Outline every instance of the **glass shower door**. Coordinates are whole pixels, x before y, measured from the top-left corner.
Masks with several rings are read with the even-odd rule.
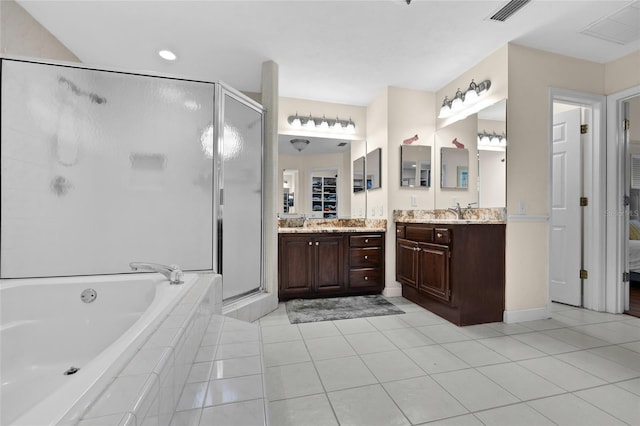
[[[219,157],[221,161],[221,186],[220,213],[221,223],[219,227],[222,240],[221,248],[218,252],[218,260],[223,278],[223,300],[228,301],[250,293],[262,288],[262,177],[263,111],[259,106],[239,95],[221,86],[221,119],[222,125],[219,146]]]

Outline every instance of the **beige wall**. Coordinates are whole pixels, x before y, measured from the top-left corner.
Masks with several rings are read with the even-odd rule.
[[[395,209],[434,209],[435,176],[434,161],[435,151],[433,147],[435,130],[435,93],[390,87],[388,93],[388,161],[385,171],[388,176],[388,184],[390,189],[388,202],[390,213]],[[400,156],[400,148],[402,141],[412,137],[417,134],[419,137],[418,141],[412,143],[413,146],[418,145],[431,146],[432,186],[428,188],[412,188],[400,186],[401,167]],[[411,207],[411,196],[415,196],[418,206]]]
[[[559,88],[601,94],[605,92],[605,69],[604,65],[510,44],[508,54],[509,75],[507,113],[508,118],[507,181],[507,213],[513,215],[518,213],[520,200],[524,203],[527,215],[538,216],[549,216],[549,192],[550,182],[548,137],[549,119],[549,88]],[[545,308],[547,301],[549,248],[548,244],[549,236],[548,222],[524,222],[509,221],[507,226],[506,257],[506,311],[514,311]]]
[[[640,84],[640,50],[637,51],[609,63],[605,64],[605,94],[610,95]]]
[[[0,5],[0,52],[4,54],[76,62],[81,62],[78,58],[19,5],[14,0],[1,0]]]

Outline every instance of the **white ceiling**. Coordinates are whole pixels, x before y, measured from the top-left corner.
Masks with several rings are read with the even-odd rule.
[[[17,0],[23,7],[85,63],[131,70],[148,70],[213,81],[221,80],[240,90],[260,92],[261,63],[271,59],[279,65],[279,91],[281,96],[366,106],[388,85],[434,92],[497,49],[510,42],[602,63],[611,61],[640,48],[640,40],[621,45],[579,33],[591,23],[632,3],[627,0],[575,1],[533,0],[504,23],[488,21],[488,17],[507,1],[453,1],[413,0],[409,6],[404,0],[337,0],[243,1],[37,1]],[[178,60],[170,64],[157,56],[159,49],[172,49],[178,56]]]

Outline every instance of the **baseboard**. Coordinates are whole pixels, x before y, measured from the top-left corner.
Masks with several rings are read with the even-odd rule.
[[[402,295],[402,287],[385,287],[382,294],[386,297],[401,297]]]
[[[509,311],[505,310],[503,316],[503,321],[506,323],[515,323],[520,322],[537,320],[550,318],[551,314],[545,306],[544,308],[540,308],[520,310],[513,310]]]

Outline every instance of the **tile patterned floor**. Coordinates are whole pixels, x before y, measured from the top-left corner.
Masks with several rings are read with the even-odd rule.
[[[557,304],[553,304],[553,319],[514,324],[497,323],[465,327],[457,327],[403,298],[389,298],[407,313],[402,315],[290,325],[283,303],[277,310],[256,322],[260,326],[269,412],[272,426],[337,425],[554,425],[640,425],[640,319],[629,316],[599,313]],[[212,371],[221,371],[215,360],[207,360],[205,351],[193,368],[191,382],[172,424],[177,425],[206,425],[210,419],[228,416],[229,424],[249,425],[262,408],[252,406],[251,387],[256,385],[260,364],[255,353],[247,351],[246,363],[237,360],[235,366],[224,366],[224,372],[233,371],[235,395],[228,405],[222,396],[214,400],[201,396],[208,387],[224,392],[227,383],[218,376],[212,383]],[[249,332],[232,346],[258,338]]]

